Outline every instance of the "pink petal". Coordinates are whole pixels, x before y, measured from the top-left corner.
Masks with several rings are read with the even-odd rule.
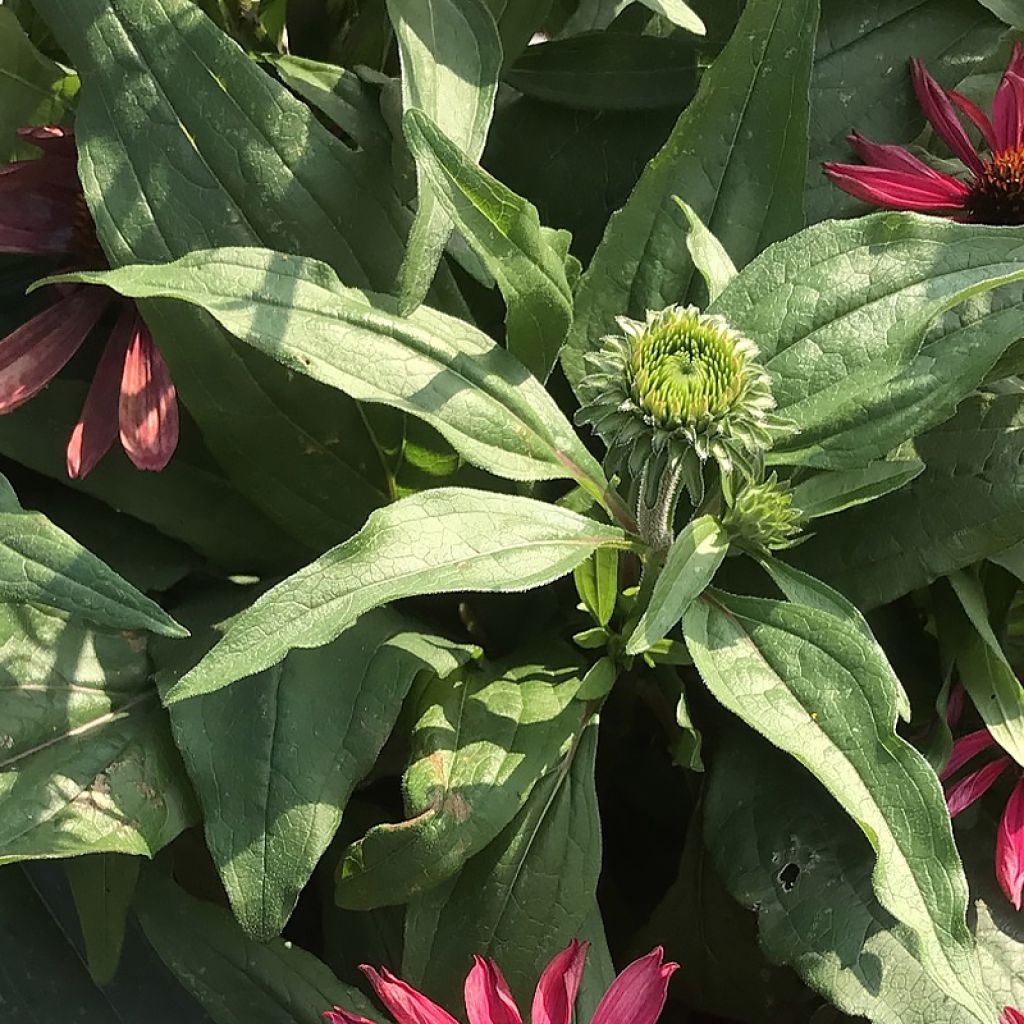
[[[545,969],[538,983],[533,1000],[531,1015],[531,1024],[570,1024],[576,998],[583,974],[589,944],[573,939],[568,946],[554,957]]]
[[[94,288],[80,288],[35,316],[0,342],[0,415],[12,411],[38,393],[66,364],[77,351],[111,300],[111,294],[105,290]]]
[[[957,682],[952,687],[948,697],[946,709],[946,720],[950,728],[955,728],[959,722],[965,706],[966,696],[966,692],[961,682]]]
[[[508,986],[497,965],[493,960],[486,960],[479,956],[474,956],[474,965],[467,976],[464,987],[465,1001],[469,1024],[522,1024],[522,1020]]]
[[[987,729],[983,728],[962,737],[954,743],[949,759],[939,777],[943,781],[953,775],[956,771],[979,753],[994,745],[995,741]]]
[[[1009,900],[1016,910],[1021,910],[1024,893],[1024,776],[1018,781],[1008,801],[998,829],[996,849],[996,874],[1000,885]]]
[[[948,791],[946,797],[948,810],[951,818],[956,816],[983,796],[1011,764],[1010,757],[1003,757],[968,775]]]
[[[918,174],[878,167],[826,163],[822,166],[832,182],[851,195],[879,206],[903,210],[938,211],[962,208],[969,191],[967,186],[951,177],[943,175],[939,179]]]
[[[167,465],[177,445],[179,425],[176,392],[167,366],[148,329],[140,317],[136,316],[132,338],[124,361],[120,392],[119,414],[121,443],[128,457],[138,469],[160,471]]]
[[[896,145],[874,143],[854,130],[846,137],[851,146],[863,162],[876,167],[916,174],[926,177],[943,181],[948,177],[928,165],[904,148]]]
[[[1020,147],[1024,138],[1024,78],[1008,70],[1005,74],[996,92],[993,104],[993,129],[996,142],[995,152],[1000,153]]]
[[[1024,1024],[1024,1013],[1011,1007],[1006,1007],[1000,1019],[1000,1024]]]
[[[133,339],[137,314],[134,307],[128,305],[119,317],[99,361],[79,419],[73,429],[66,452],[67,472],[72,479],[85,478],[110,449],[119,433],[119,397],[124,364],[129,345]]]
[[[952,90],[948,92],[949,98],[972,123],[978,128],[989,147],[990,151],[995,152],[998,148],[993,125],[987,114],[976,104],[961,93]]]
[[[665,1004],[670,976],[679,968],[675,962],[663,963],[664,948],[658,946],[650,953],[627,966],[615,979],[601,1000],[593,1016],[592,1024],[655,1024]]]
[[[361,965],[361,969],[373,986],[378,996],[398,1024],[457,1024],[454,1018],[431,1000],[385,969],[378,974],[375,970],[367,965]]]
[[[976,174],[983,170],[983,164],[960,121],[950,100],[940,85],[927,71],[922,61],[915,58],[912,62],[912,73],[914,88],[920,104],[927,118],[937,133],[961,161]]]
[[[375,1022],[356,1014],[350,1012],[340,1007],[336,1006],[331,1010],[325,1011],[320,1015],[331,1024],[377,1024]]]
[[[73,159],[77,158],[76,148],[73,129],[55,125],[28,127],[18,129],[17,133],[22,140],[43,150],[45,154]]]
[[[80,191],[75,177],[69,182],[51,173],[53,161],[44,159],[15,163],[0,167],[0,253],[60,254],[71,252],[75,238],[76,218],[80,216]]]

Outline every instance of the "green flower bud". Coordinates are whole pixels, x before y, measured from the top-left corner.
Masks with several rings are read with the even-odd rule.
[[[803,520],[802,512],[792,504],[792,493],[786,484],[780,484],[775,473],[759,484],[749,483],[738,491],[721,521],[733,544],[756,555],[791,547],[799,543]]]

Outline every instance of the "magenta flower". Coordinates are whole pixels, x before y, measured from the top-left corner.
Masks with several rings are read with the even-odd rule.
[[[599,1003],[591,1024],[655,1024],[665,1004],[669,979],[679,965],[663,961],[663,948],[658,948],[627,966],[615,979]],[[532,1003],[531,1024],[571,1024],[573,1009],[583,973],[588,945],[574,940],[554,957],[541,975]],[[465,983],[465,1003],[469,1024],[522,1024],[522,1018],[496,962],[477,956]],[[361,966],[380,999],[398,1024],[459,1024],[453,1016],[422,994],[384,969],[379,972],[366,965]],[[330,1024],[373,1024],[365,1018],[337,1007],[322,1014]]]
[[[913,83],[918,100],[933,129],[970,173],[964,179],[933,169],[902,147],[871,142],[854,130],[849,137],[850,144],[864,164],[824,163],[824,170],[833,183],[853,196],[880,207],[948,215],[959,221],[1004,225],[1024,223],[1024,50],[1018,42],[993,100],[991,118],[974,103],[956,91],[945,91],[916,58],[912,63]],[[957,113],[957,109],[979,130],[989,153],[986,159],[978,153]]]
[[[0,341],[0,415],[12,411],[39,393],[77,352],[104,314],[116,307],[120,310],[97,366],[89,392],[67,447],[67,472],[72,478],[85,477],[108,451],[118,436],[130,460],[138,469],[158,471],[166,466],[179,440],[177,398],[167,366],[135,305],[104,289],[63,285],[53,288],[53,304]],[[0,252],[60,257],[69,261],[65,269],[106,267],[77,173],[77,153],[72,130],[54,126],[20,130],[21,137],[44,152],[40,158],[0,166]]]
[[[1024,1013],[1011,1007],[1006,1007],[1000,1019],[1000,1024],[1024,1024]]]
[[[1003,891],[1016,910],[1021,910],[1024,899],[1024,774],[1017,769],[1018,778],[1005,808],[998,828],[995,861],[996,876]],[[1010,757],[1003,755],[970,772],[947,790],[946,798],[951,818],[956,816],[984,795],[1004,772],[1013,769],[1014,763]],[[996,744],[987,729],[980,729],[961,738],[955,743],[941,778],[945,781],[976,756]]]

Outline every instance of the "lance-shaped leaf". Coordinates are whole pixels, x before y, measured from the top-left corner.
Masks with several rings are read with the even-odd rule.
[[[684,111],[663,148],[648,165],[624,208],[614,215],[576,294],[576,318],[561,360],[574,387],[584,373],[583,355],[598,346],[600,338],[614,328],[615,316],[623,314],[642,320],[647,310],[655,310],[691,297],[696,272],[685,243],[685,219],[672,198],[679,193],[720,241],[736,265],[741,267],[770,243],[799,230],[803,223],[801,198],[807,162],[808,90],[819,0],[750,0],[729,44],[703,76],[696,98]]]
[[[26,607],[0,606],[0,862],[101,852],[153,855],[193,821],[191,794],[154,687],[149,680],[144,644],[139,636],[98,634],[74,620]]]
[[[365,612],[402,597],[460,591],[517,591],[539,586],[568,573],[600,546],[628,546],[623,532],[561,508],[526,498],[465,489],[441,488],[410,497],[372,514],[362,531],[272,589],[231,622],[223,638],[203,660],[170,690],[165,699],[170,702],[212,691],[277,664],[291,649],[318,647],[333,640]]]
[[[669,631],[681,620],[686,610],[711,582],[728,551],[729,539],[719,522],[712,516],[706,515],[690,521],[672,544],[662,569],[656,580],[649,602],[626,645],[626,654],[637,654],[647,650],[668,635]]]
[[[414,108],[425,111],[461,154],[472,163],[482,154],[493,110],[502,60],[502,47],[496,22],[484,0],[387,0],[387,8],[399,46],[403,108],[406,112]],[[399,279],[403,314],[424,300],[452,229],[452,221],[445,205],[438,202],[432,177],[426,174],[416,150],[418,205]]]
[[[565,28],[567,35],[607,28],[617,15],[636,0],[581,0]],[[704,35],[706,31],[704,23],[690,5],[681,0],[638,0],[653,12],[661,15],[677,26],[699,35]]]
[[[188,632],[150,599],[140,592],[74,539],[41,514],[22,509],[5,479],[0,477],[0,602],[41,604],[83,617],[99,625],[117,629],[145,630],[173,637],[184,637]]]
[[[201,251],[164,266],[138,266],[73,275],[75,280],[99,283],[134,298],[171,297],[202,307],[240,339],[295,370],[342,390],[358,400],[385,404],[417,416],[433,426],[470,461],[494,473],[514,479],[575,478],[593,494],[606,488],[601,470],[545,389],[518,361],[469,324],[423,306],[408,318],[399,316],[393,298],[344,287],[330,268],[319,262],[254,248]]]
[[[962,337],[954,347],[934,338],[939,351],[921,351],[926,328],[937,316],[970,298],[1023,279],[1024,229],[959,224],[913,214],[881,213],[851,221],[831,221],[819,224],[769,249],[742,272],[710,308],[756,341],[773,381],[773,392],[781,412],[799,428],[777,443],[768,460],[833,468],[856,468],[884,455],[927,425],[937,409],[947,414],[972,390],[1019,331],[1019,316],[982,315],[978,333],[997,333],[977,362]],[[936,369],[937,358],[951,365]]]
[[[834,514],[871,501],[897,490],[917,477],[926,467],[920,459],[908,459],[872,462],[860,468],[817,473],[793,487],[793,503],[808,520]]]
[[[885,659],[864,634],[861,623],[816,607],[708,592],[684,616],[684,633],[694,661],[713,695],[728,709],[810,770],[859,825],[877,853],[872,885],[882,906],[912,933],[922,966],[938,989],[982,1022],[998,1015],[985,989],[966,922],[967,889],[939,782],[923,757],[894,731],[901,699],[899,685]]]
[[[399,614],[384,609],[368,613],[331,643],[314,651],[293,651],[281,663],[250,678],[245,687],[232,687],[171,707],[173,732],[203,807],[206,839],[238,922],[250,937],[265,942],[279,935],[337,829],[353,789],[370,770],[393,727],[410,686],[420,674],[448,675],[474,654],[474,649],[423,634]],[[210,625],[236,610],[244,590],[232,602],[208,599],[182,610],[185,617],[199,627],[194,642],[157,645],[154,655],[155,664],[177,676],[194,665],[218,637]]]
[[[336,903],[356,910],[401,903],[456,874],[468,858],[480,851],[508,825],[539,780],[556,766],[580,723],[581,707],[573,701],[580,686],[578,661],[571,649],[546,647],[535,659],[519,656],[483,670],[468,670],[463,676],[440,680],[423,692],[412,740],[412,760],[403,778],[407,821],[379,826],[348,848],[338,868]]]
[[[687,220],[686,241],[687,248],[695,267],[702,277],[706,287],[709,301],[714,302],[736,276],[737,272],[735,265],[722,244],[700,219],[695,210],[677,196],[673,196],[675,200]]]
[[[542,229],[536,208],[467,158],[422,111],[410,109],[403,120],[407,140],[436,197],[499,286],[507,306],[507,348],[542,381],[549,375],[572,320],[572,296],[566,275],[564,254],[555,249]]]

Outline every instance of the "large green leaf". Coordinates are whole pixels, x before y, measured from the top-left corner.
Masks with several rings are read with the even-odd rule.
[[[823,0],[811,85],[810,160],[806,198],[808,218],[813,222],[858,211],[864,206],[831,184],[820,170],[822,161],[858,162],[845,138],[853,128],[880,143],[907,143],[914,140],[926,123],[911,83],[909,57],[919,57],[946,88],[954,86],[994,50],[1004,27],[977,3],[960,0],[873,0],[871,4],[851,3],[847,0]]]
[[[423,175],[430,182],[433,194],[499,285],[507,306],[506,347],[540,380],[546,379],[554,365],[572,321],[572,295],[566,272],[566,238],[560,250],[542,227],[535,207],[466,158],[422,111],[410,110],[404,118],[405,134]]]
[[[997,1014],[977,1015],[954,1003],[924,968],[913,934],[881,907],[870,884],[875,857],[868,841],[810,775],[750,735],[736,731],[725,732],[709,775],[704,814],[705,842],[725,886],[742,905],[757,911],[761,944],[769,959],[792,966],[810,986],[848,1014],[883,1024],[994,1024]]]
[[[83,76],[84,83],[76,121],[82,180],[101,240],[113,264],[166,261],[197,249],[223,245],[263,245],[326,260],[353,286],[389,289],[400,264],[409,217],[392,191],[389,167],[373,153],[352,150],[320,124],[315,113],[262,70],[188,0],[158,0],[142,5],[130,0],[42,0],[36,5]],[[311,381],[292,378],[263,357],[234,345],[208,319],[184,308],[144,304],[144,313],[170,365],[178,392],[198,423],[213,454],[240,489],[301,541],[319,550],[355,531],[371,509],[387,500],[386,483],[371,439],[349,403]]]
[[[819,779],[869,838],[878,859],[871,879],[880,904],[910,931],[924,970],[941,991],[979,1021],[991,1021],[997,1015],[983,986],[966,922],[967,886],[954,844],[942,791],[926,760],[894,731],[897,711],[903,701],[902,688],[877,644],[869,641],[858,618],[809,606],[708,592],[684,616],[684,631],[693,659],[713,695],[741,719],[806,766]]]
[[[565,31],[572,34],[606,28],[615,18],[622,11],[637,0],[581,0],[566,27]],[[681,0],[638,0],[653,12],[661,15],[679,27],[702,36],[706,30],[703,22],[691,6]]]
[[[448,487],[409,497],[371,515],[363,531],[269,591],[233,621],[215,648],[165,695],[169,702],[212,691],[277,664],[292,648],[315,648],[333,640],[365,612],[407,595],[463,591],[517,591],[539,586],[566,574],[600,546],[626,546],[622,532],[569,511],[530,499]]]
[[[625,206],[610,221],[603,240],[577,292],[576,319],[562,359],[567,375],[575,386],[583,373],[583,354],[595,348],[620,313],[641,318],[647,309],[658,309],[694,295],[695,269],[684,241],[684,217],[671,197],[678,193],[722,243],[736,265],[741,267],[768,244],[801,228],[803,221],[801,195],[807,160],[807,92],[818,7],[817,0],[750,0],[730,43],[703,77],[696,98],[684,111],[667,143],[647,168]]]
[[[4,477],[0,474],[0,602],[41,604],[83,617],[105,628],[146,630],[171,637],[187,636],[187,631],[154,602],[141,593],[75,540],[41,514],[22,509]]]
[[[597,727],[591,724],[560,767],[536,786],[519,814],[497,838],[467,864],[454,879],[413,900],[407,910],[403,977],[446,1006],[458,1005],[467,964],[473,954],[496,958],[520,1006],[527,1006],[537,980],[549,959],[569,942],[591,918],[601,860],[601,841],[594,779]]]
[[[279,935],[318,862],[334,836],[351,793],[373,765],[396,720],[409,687],[420,673],[449,674],[474,651],[415,631],[407,620],[387,609],[369,613],[332,643],[314,651],[294,651],[280,664],[258,674],[246,684],[171,706],[173,732],[203,807],[207,842],[242,930],[259,942]],[[218,636],[208,625],[228,613],[227,602],[204,602],[184,609],[185,617],[203,627],[189,644],[160,645],[155,652],[156,663],[176,676],[194,665]]]
[[[116,852],[151,855],[172,840],[193,818],[192,797],[163,712],[148,676],[145,647],[140,637],[129,634],[107,635],[93,632],[75,620],[25,607],[0,607],[0,862],[95,852]]]
[[[401,60],[401,81],[403,110],[424,110],[456,148],[471,162],[479,159],[486,142],[502,60],[502,48],[497,26],[484,0],[387,0],[387,7],[397,38]],[[453,226],[450,215],[436,196],[434,179],[423,169],[419,152],[413,151],[417,161],[418,205],[400,275],[401,311],[408,312],[425,299]]]
[[[206,1010],[216,1024],[322,1024],[322,1013],[335,1004],[373,1020],[377,1016],[368,1001],[357,989],[340,983],[326,966],[310,954],[288,942],[277,940],[262,944],[247,938],[226,909],[195,899],[153,867],[143,873],[136,910],[148,940],[181,983]]]
[[[537,31],[541,29],[553,5],[553,0],[485,0],[489,9],[496,20],[501,40],[504,59],[506,65],[514,60],[527,46]]]
[[[164,296],[201,306],[236,336],[295,371],[332,385],[360,400],[385,404],[419,417],[437,429],[468,459],[496,474],[515,479],[575,478],[593,494],[601,495],[606,487],[603,474],[551,397],[522,365],[472,325],[423,306],[407,319],[399,316],[393,298],[343,287],[328,265],[253,248],[200,251],[163,266],[139,265],[106,272],[75,274],[73,279],[101,283],[134,298]]]
[[[418,703],[419,717],[413,731],[411,762],[402,780],[408,821],[378,826],[347,850],[339,868],[336,898],[340,906],[358,909],[405,902],[456,873],[469,858],[480,851],[509,824],[540,778],[552,770],[565,753],[565,746],[579,726],[580,705],[573,702],[580,684],[578,661],[572,650],[547,646],[530,659],[525,652],[481,671],[467,671],[463,677],[440,680],[423,692]]]
[[[796,564],[827,580],[864,609],[883,604],[945,575],[1024,540],[1024,403],[1019,395],[980,395],[966,401],[955,418],[918,439],[915,449],[928,468],[906,487],[876,501],[815,523],[815,535],[789,556]]]
[[[881,457],[904,440],[948,415],[979,382],[1019,331],[1019,314],[972,310],[966,337],[947,325],[923,352],[921,347],[927,326],[938,316],[967,299],[1024,278],[1020,260],[1024,250],[1024,231],[954,223],[912,214],[880,213],[853,221],[821,223],[771,248],[741,273],[710,308],[756,341],[771,376],[779,410],[799,428],[776,444],[769,458],[776,462],[809,464],[829,468],[855,468]],[[980,356],[963,342],[988,334]]]

